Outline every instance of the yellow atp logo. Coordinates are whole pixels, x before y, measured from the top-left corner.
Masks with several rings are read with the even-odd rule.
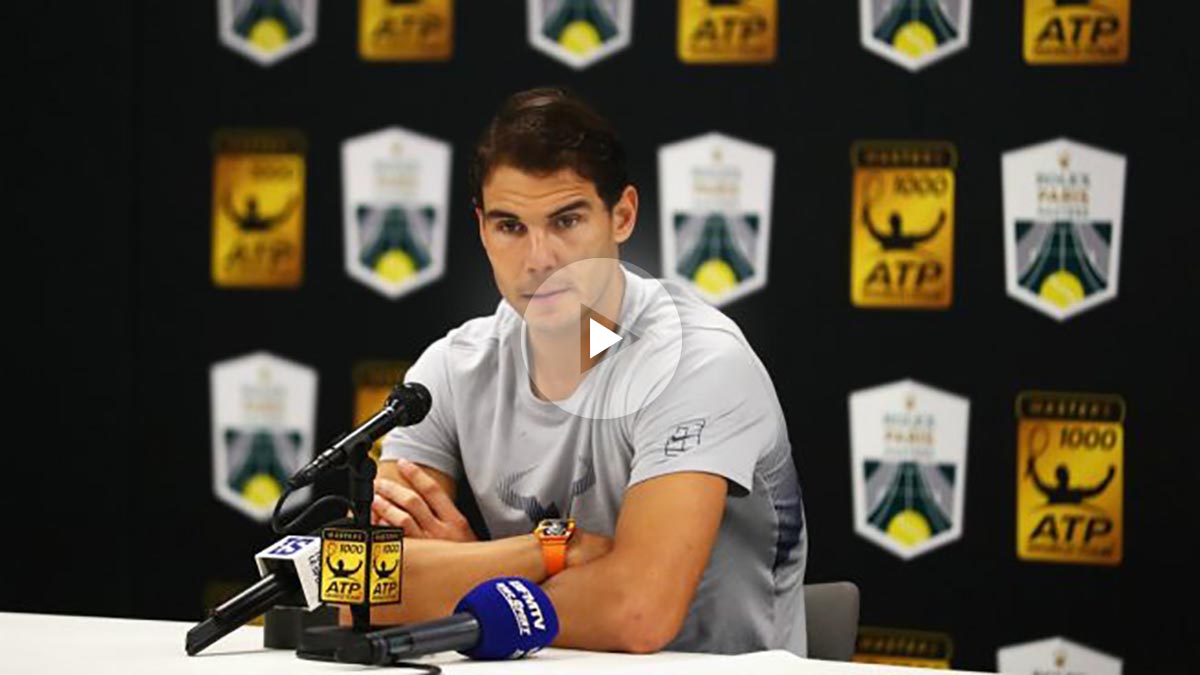
[[[1026,392],[1018,397],[1017,508],[1017,551],[1021,559],[1057,562],[1114,565],[1120,563],[1122,555],[1123,460],[1125,402],[1112,395]]]

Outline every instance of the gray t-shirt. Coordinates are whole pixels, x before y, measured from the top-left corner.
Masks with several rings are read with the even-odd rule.
[[[574,414],[533,395],[525,365],[526,335],[522,318],[503,300],[493,315],[470,320],[429,346],[408,372],[405,380],[423,383],[432,392],[433,408],[422,423],[392,431],[383,443],[383,459],[406,458],[468,481],[492,538],[528,534],[541,518],[571,515],[583,530],[612,537],[625,490],[642,481],[676,472],[697,471],[725,476],[730,487],[718,537],[684,624],[668,650],[731,653],[780,648],[806,655],[805,609],[802,589],[807,550],[803,505],[785,422],[770,377],[735,323],[678,283],[661,281],[668,293],[655,292],[654,283],[625,271],[626,288],[617,322],[626,334],[655,334],[655,322],[666,321],[672,300],[682,327],[681,361],[664,390],[642,410],[616,419],[594,419]],[[610,366],[589,371],[579,389],[614,397],[613,383],[663,355],[650,341],[622,340],[600,361]]]

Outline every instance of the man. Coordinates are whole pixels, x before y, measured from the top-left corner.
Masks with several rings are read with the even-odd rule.
[[[428,386],[434,403],[425,421],[390,433],[384,443],[372,517],[407,531],[404,604],[373,610],[376,624],[446,616],[464,591],[490,577],[513,573],[543,584],[561,620],[556,646],[644,653],[663,649],[731,653],[780,648],[806,654],[802,584],[807,548],[802,502],[783,415],[768,375],[735,324],[680,285],[639,278],[619,265],[619,248],[634,232],[640,199],[625,174],[623,149],[607,121],[561,89],[538,89],[517,94],[506,101],[479,141],[471,172],[479,234],[503,299],[493,315],[468,321],[427,348],[405,378]],[[492,539],[480,543],[453,502],[460,479],[471,487]],[[592,356],[579,335],[592,320],[624,338],[606,352]]]

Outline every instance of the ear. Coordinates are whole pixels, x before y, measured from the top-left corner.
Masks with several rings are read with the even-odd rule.
[[[474,213],[477,220],[479,231],[480,243],[486,246],[486,243],[484,238],[485,230],[485,226],[483,212],[480,206],[476,205],[474,208]]]
[[[612,209],[614,243],[623,244],[631,237],[636,226],[639,200],[638,193],[634,185],[627,185],[624,189],[621,196]]]

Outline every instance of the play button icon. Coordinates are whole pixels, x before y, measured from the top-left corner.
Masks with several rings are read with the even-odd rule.
[[[605,351],[610,347],[622,340],[622,337],[605,327],[594,319],[589,317],[589,327],[588,350],[589,358],[594,359],[599,354]]]
[[[682,353],[682,323],[671,293],[662,283],[631,264],[608,258],[592,258],[576,261],[554,271],[533,289],[525,292],[520,306],[524,335],[521,361],[533,395],[572,414],[589,419],[613,419],[627,416],[653,403],[672,381]]]
[[[579,339],[581,340],[580,359],[580,373],[585,373],[603,361],[617,357],[618,353],[609,353],[610,349],[624,341],[615,352],[625,350],[638,341],[640,337],[608,316],[602,314],[587,305],[580,303]]]

